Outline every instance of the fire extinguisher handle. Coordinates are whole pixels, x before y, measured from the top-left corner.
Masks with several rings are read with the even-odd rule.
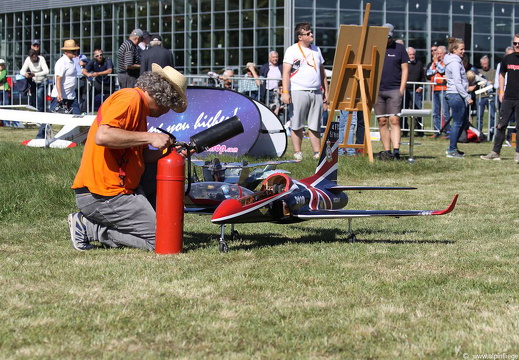
[[[160,128],[155,128],[158,130],[168,135],[169,135],[172,140],[173,143],[177,142],[176,141],[176,137],[172,134],[169,132],[165,130]]]

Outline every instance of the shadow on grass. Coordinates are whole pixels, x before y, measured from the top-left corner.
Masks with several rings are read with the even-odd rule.
[[[225,238],[230,250],[251,250],[263,247],[270,247],[293,243],[309,244],[314,243],[330,243],[343,242],[348,243],[348,231],[339,228],[317,229],[297,227],[297,230],[304,230],[305,234],[297,238],[289,238],[278,233],[266,232],[251,234],[241,235],[242,239],[236,241],[230,239],[230,231],[226,230]],[[409,231],[374,230],[365,228],[354,230],[357,239],[355,243],[370,244],[377,244],[381,243],[394,244],[455,244],[454,240],[407,240],[375,239],[363,240],[362,236],[373,235],[387,236],[389,232],[397,237],[403,235],[415,234],[419,236],[421,232],[413,230]],[[219,234],[213,234],[190,232],[184,232],[184,251],[192,251],[197,249],[214,247],[218,249],[219,241]],[[295,229],[296,227],[292,225],[285,225]],[[237,229],[239,232],[239,225]]]

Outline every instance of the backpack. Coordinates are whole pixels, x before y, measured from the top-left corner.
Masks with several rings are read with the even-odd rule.
[[[469,124],[467,128],[468,129],[463,130],[458,141],[458,142],[465,143],[473,142],[475,143],[484,142],[488,139],[487,138],[483,132],[481,132],[477,129],[471,125]]]
[[[30,90],[31,86],[32,79],[28,79],[21,75],[16,75],[14,83],[12,89],[15,94],[20,93],[18,94],[26,95],[29,90]]]

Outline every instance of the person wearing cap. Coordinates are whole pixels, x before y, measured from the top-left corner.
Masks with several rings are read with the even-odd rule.
[[[30,50],[34,50],[35,51],[47,61],[48,61],[48,54],[45,53],[41,47],[41,43],[40,40],[36,39],[35,39],[31,41],[31,43]]]
[[[162,67],[169,66],[174,67],[174,60],[172,52],[166,48],[162,47],[162,39],[160,35],[151,36],[150,47],[146,50],[141,52],[141,60],[140,75],[147,71],[151,71],[152,64],[155,63]]]
[[[10,103],[10,96],[9,94],[10,90],[10,86],[7,80],[7,75],[6,64],[4,59],[0,59],[0,105],[9,105]]]
[[[141,40],[138,44],[140,54],[142,54],[142,52],[148,49],[149,49],[151,39],[151,35],[148,31],[144,30],[142,32],[143,34]]]
[[[374,106],[376,116],[378,120],[380,137],[384,150],[378,155],[381,160],[400,159],[399,145],[401,139],[399,114],[402,108],[402,100],[405,92],[408,75],[408,67],[409,57],[404,46],[395,42],[393,38],[394,32],[394,26],[388,23],[383,26],[389,28],[386,50],[377,101]],[[393,145],[393,152],[391,152],[391,145]]]
[[[118,79],[120,88],[133,88],[140,74],[140,62],[139,47],[137,46],[143,37],[143,31],[140,29],[134,29],[131,33],[128,39],[125,40],[118,49]]]
[[[76,94],[77,78],[77,69],[74,60],[79,49],[74,39],[69,39],[64,41],[64,46],[61,48],[64,54],[56,63],[54,67],[54,75],[55,73],[54,86],[51,93],[53,100],[51,104],[51,109],[54,109],[58,103],[72,109],[73,109],[72,114],[80,114],[78,102]]]
[[[152,251],[155,247],[155,212],[145,195],[144,188],[148,185],[141,180],[146,164],[156,163],[173,144],[171,137],[163,132],[147,132],[147,116],[158,117],[172,110],[179,113],[185,111],[187,104],[186,94],[187,78],[171,67],[161,67],[154,63],[151,72],[146,72],[138,79],[135,88],[126,88],[115,92],[102,104],[88,134],[80,166],[72,186],[76,194],[76,201],[79,211],[68,216],[72,246],[77,250],[92,250],[94,241],[108,247],[133,247]]]
[[[36,39],[31,42],[31,49],[32,49],[39,52],[40,50],[40,41]]]
[[[259,91],[261,84],[261,79],[260,81],[257,73],[255,63],[249,62],[243,70],[244,70],[246,78],[239,80],[238,87],[238,92],[242,93],[250,97],[255,100],[259,100]]]

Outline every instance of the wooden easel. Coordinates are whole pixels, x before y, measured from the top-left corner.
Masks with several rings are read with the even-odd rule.
[[[338,37],[330,87],[329,89],[330,115],[323,138],[327,137],[336,110],[348,110],[349,114],[343,141],[338,147],[345,148],[359,148],[364,150],[364,154],[369,156],[369,161],[373,163],[373,153],[370,135],[370,119],[371,109],[377,96],[386,48],[389,29],[384,27],[368,27],[368,22],[371,3],[367,3],[362,26],[352,25],[341,25]],[[364,144],[347,144],[352,117],[354,111],[362,111],[364,116],[365,131]],[[325,144],[323,143],[321,149],[322,152]]]

